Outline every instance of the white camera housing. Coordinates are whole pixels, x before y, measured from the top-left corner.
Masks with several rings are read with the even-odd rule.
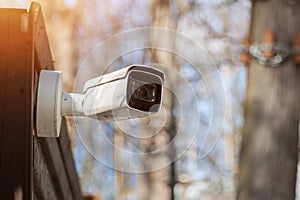
[[[122,69],[87,81],[84,86],[83,94],[67,93],[63,93],[62,88],[62,77],[61,72],[42,70],[40,76],[37,101],[37,119],[36,123],[37,133],[38,137],[59,137],[62,116],[88,116],[103,121],[112,121],[121,120],[145,116],[160,110],[163,89],[164,75],[162,71],[143,65],[132,65]]]

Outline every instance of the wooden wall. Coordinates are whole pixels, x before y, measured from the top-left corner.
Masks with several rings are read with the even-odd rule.
[[[46,69],[53,70],[53,63],[41,9],[39,4],[33,3],[29,11],[22,9],[0,9],[0,199],[39,199],[37,200],[49,199],[53,200],[82,199],[78,177],[76,172],[68,135],[65,118],[63,121],[60,138],[37,138],[35,135],[35,117],[36,95],[39,73],[41,69]]]

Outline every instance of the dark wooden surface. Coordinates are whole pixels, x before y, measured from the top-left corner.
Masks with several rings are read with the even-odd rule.
[[[245,122],[243,130],[243,139],[241,152],[239,186],[238,193],[238,199],[245,200],[251,199],[262,200],[270,199],[275,200],[294,200],[298,157],[300,89],[300,67],[296,65],[291,55],[291,57],[277,68],[272,68],[259,65],[256,61],[252,60],[249,71],[248,78],[248,85],[247,98],[245,106]],[[269,0],[267,1],[253,1],[251,33],[251,38],[256,42],[263,42],[264,32],[270,30],[274,32],[277,42],[292,46],[296,36],[300,31],[300,1],[296,0],[284,1],[286,0]]]
[[[67,126],[65,125],[66,121],[64,118],[62,122],[61,135],[59,139],[57,139],[58,143],[58,145],[60,148],[61,153],[69,183],[71,192],[72,192],[73,198],[74,200],[78,200],[81,199],[82,195],[81,193],[81,189],[78,183],[78,178],[76,170],[74,166],[74,160],[72,154],[71,147],[70,143],[71,143],[69,136],[68,138],[67,130]]]
[[[39,74],[41,69],[54,69],[53,62],[42,13],[39,4],[33,3],[28,13],[23,9],[0,9],[0,199],[36,199],[41,200],[56,199],[60,200],[75,199],[82,199],[78,178],[75,167],[66,125],[65,118],[63,121],[60,138],[37,138],[34,134],[35,111],[37,87]]]
[[[32,40],[32,32],[30,20],[30,16],[23,10],[10,10],[6,11],[2,9],[0,11],[0,100],[0,196],[1,200],[10,199],[31,199],[32,183],[32,140],[33,118],[33,97],[32,93],[33,77],[33,62],[32,55],[33,51]]]
[[[40,153],[43,151],[40,143],[35,139],[34,142],[34,155],[33,176],[33,181],[35,186],[34,189],[34,199],[43,200],[49,199],[54,200],[58,200],[58,196],[55,191],[55,186],[53,181],[49,178],[51,175],[48,168],[47,164],[47,160],[48,160],[43,153]]]
[[[37,70],[44,69],[54,70],[53,64],[53,60],[47,35],[46,28],[42,12],[41,7],[38,3],[32,3],[29,12],[33,17],[34,25],[33,30],[34,28],[34,36],[33,34],[34,40],[35,55],[36,63],[35,67]]]

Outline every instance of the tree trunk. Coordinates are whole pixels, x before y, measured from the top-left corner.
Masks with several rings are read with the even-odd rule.
[[[167,154],[171,162],[168,171],[169,176],[168,179],[169,194],[164,196],[160,195],[158,190],[155,191],[154,187],[151,188],[152,193],[157,193],[158,195],[151,194],[151,199],[158,199],[156,198],[174,200],[175,198],[174,188],[176,183],[176,171],[175,164],[176,152],[175,143],[170,141],[175,137],[176,133],[176,121],[172,111],[173,111],[175,104],[175,98],[173,92],[165,89],[164,93],[164,97],[163,106],[167,109],[169,113],[169,117],[168,122],[166,126],[168,137],[170,143],[170,147]],[[176,25],[172,27],[171,10],[170,12],[171,4],[171,0],[152,0],[152,14],[153,16],[152,27],[168,28],[169,29],[176,30]],[[167,66],[174,66],[174,54],[164,51],[157,51],[157,49],[153,49],[155,63],[164,64]],[[168,34],[162,35],[153,34],[153,43],[165,42],[166,46],[170,49],[174,49],[176,39],[169,35]],[[158,177],[158,179],[153,181],[152,185],[159,181],[161,182],[161,177]],[[175,80],[171,80],[167,80],[175,84]],[[160,134],[164,134],[162,131]],[[157,173],[156,171],[152,174]]]
[[[296,65],[291,55],[291,57],[277,68],[272,68],[259,65],[256,61],[252,60],[249,71],[248,78],[248,89],[247,98],[245,106],[245,122],[243,130],[243,139],[241,152],[238,195],[238,199],[285,200],[295,200],[295,191],[297,168],[298,155],[299,119],[299,110],[300,96],[299,89],[300,67]],[[269,0],[265,1],[253,1],[252,13],[251,36],[253,42],[262,42],[265,31],[269,30],[274,31],[276,42],[284,44],[292,45],[296,36],[300,31],[300,1],[296,0]]]

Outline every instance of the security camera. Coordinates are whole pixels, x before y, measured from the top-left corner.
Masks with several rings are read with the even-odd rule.
[[[161,104],[164,79],[164,73],[157,69],[143,65],[132,65],[122,69],[87,81],[84,86],[82,94],[70,93],[62,93],[62,77],[61,72],[42,70],[40,76],[37,101],[37,135],[40,137],[58,137],[60,130],[61,116],[88,116],[103,121],[111,121],[142,117],[159,111]]]

